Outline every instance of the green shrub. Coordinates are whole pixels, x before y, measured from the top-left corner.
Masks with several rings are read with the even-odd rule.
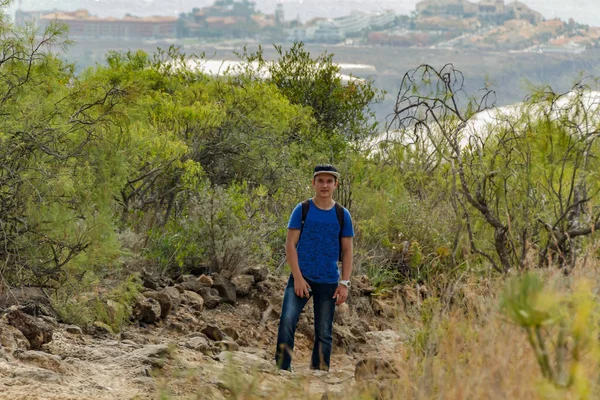
[[[162,272],[173,271],[184,273],[191,267],[201,266],[215,272],[224,272],[228,274],[234,274],[243,266],[258,264],[270,264],[272,249],[270,240],[280,243],[275,234],[280,234],[284,222],[270,211],[271,200],[261,186],[251,191],[247,185],[232,185],[227,188],[208,186],[191,195],[181,215],[173,219],[162,229],[152,230],[147,256],[151,259],[156,260]]]
[[[571,290],[560,289],[555,281],[546,282],[537,274],[531,272],[509,279],[500,300],[500,310],[512,322],[524,329],[543,376],[555,387],[562,388],[576,387],[584,398],[588,396],[587,389],[591,384],[581,372],[583,364],[589,356],[597,365],[599,350],[598,339],[600,319],[600,309],[597,297],[588,281],[576,281]]]
[[[61,322],[70,324],[74,324],[86,329],[97,322],[104,324],[116,333],[121,331],[124,326],[129,322],[136,297],[141,293],[142,289],[141,281],[137,275],[129,275],[126,279],[116,281],[116,285],[113,289],[106,291],[101,291],[97,282],[92,286],[87,286],[89,291],[77,296],[73,291],[69,291],[65,288],[57,292],[52,301],[53,306],[56,311]],[[103,286],[111,284],[109,280],[103,280]],[[82,289],[83,285],[77,288]]]

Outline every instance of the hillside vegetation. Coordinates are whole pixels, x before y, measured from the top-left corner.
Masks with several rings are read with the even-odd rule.
[[[373,298],[393,299],[397,285],[420,288],[410,307],[381,311],[404,335],[407,346],[395,356],[400,373],[387,385],[364,388],[361,397],[432,398],[593,398],[598,388],[598,229],[600,225],[599,124],[594,78],[580,82],[567,93],[556,93],[549,87],[534,88],[516,113],[497,116],[486,124],[472,125],[476,114],[494,105],[493,91],[465,92],[463,75],[452,66],[421,65],[405,74],[387,127],[375,123],[370,107],[382,97],[371,81],[342,81],[330,54],[310,55],[301,43],[278,51],[278,63],[264,63],[262,51],[239,53],[240,59],[258,62],[270,71],[267,79],[248,66],[213,78],[185,67],[190,56],[172,48],[149,55],[143,52],[107,53],[106,62],[76,75],[73,66],[60,60],[53,51],[69,44],[63,26],[51,25],[41,37],[12,27],[5,16],[0,23],[0,282],[3,289],[27,286],[43,287],[50,295],[60,321],[89,327],[100,322],[117,331],[127,325],[143,279],[177,279],[182,276],[218,273],[230,279],[247,266],[267,266],[272,273],[286,273],[283,239],[289,213],[298,202],[311,195],[310,172],[315,163],[334,162],[343,175],[336,199],[352,213],[356,229],[355,267],[358,274],[367,274],[374,287]],[[388,128],[385,140],[378,134]]]

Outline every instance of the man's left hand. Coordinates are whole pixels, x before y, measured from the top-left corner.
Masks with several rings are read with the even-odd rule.
[[[339,305],[343,303],[347,300],[348,294],[348,288],[344,285],[340,284],[339,283],[333,296],[336,300],[336,305]]]

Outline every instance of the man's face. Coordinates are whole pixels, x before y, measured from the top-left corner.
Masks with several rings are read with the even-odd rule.
[[[332,197],[334,191],[338,184],[338,183],[334,175],[323,173],[316,176],[313,180],[313,187],[317,196],[322,197]]]

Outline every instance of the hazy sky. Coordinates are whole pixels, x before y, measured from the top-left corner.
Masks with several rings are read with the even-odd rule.
[[[22,0],[23,9],[27,10],[40,9],[56,9],[71,10],[79,8],[86,8],[94,14],[101,16],[114,16],[119,17],[127,13],[142,16],[155,14],[170,15],[177,15],[181,12],[188,12],[194,7],[201,7],[212,4],[215,0],[63,0]],[[398,13],[408,14],[413,10],[418,0],[255,0],[260,11],[270,13],[274,10],[277,3],[283,4],[287,20],[299,16],[303,20],[318,16],[339,16],[347,14],[353,10],[369,11],[387,9],[392,9]],[[600,25],[600,0],[520,0],[526,4],[540,12],[547,18],[553,18],[558,17],[564,20],[572,17],[578,22],[596,26]],[[9,11],[12,15],[16,7],[16,2]]]

